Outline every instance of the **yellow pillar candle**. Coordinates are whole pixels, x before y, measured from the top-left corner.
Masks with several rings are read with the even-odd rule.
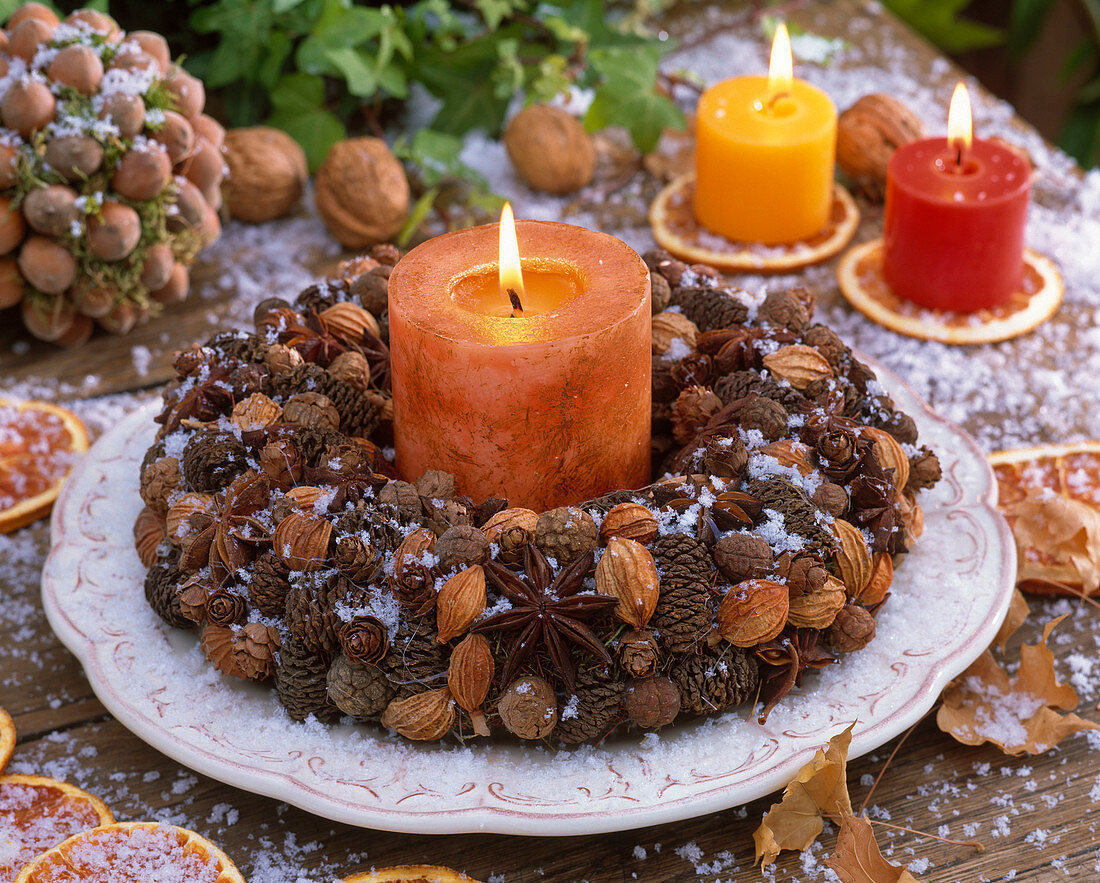
[[[454,473],[458,490],[476,500],[505,496],[512,505],[541,510],[590,499],[611,490],[645,485],[650,472],[650,425],[651,317],[649,275],[646,265],[628,245],[608,235],[565,224],[528,221],[517,224],[523,257],[495,223],[434,238],[410,251],[394,269],[389,281],[389,320],[397,467],[411,481],[430,468]]]
[[[808,239],[825,227],[832,201],[837,113],[834,103],[824,92],[792,76],[789,41],[785,27],[780,25],[773,47],[769,76],[746,76],[723,81],[704,92],[698,103],[696,129],[696,182],[694,202],[695,217],[702,226],[733,241],[779,244]]]

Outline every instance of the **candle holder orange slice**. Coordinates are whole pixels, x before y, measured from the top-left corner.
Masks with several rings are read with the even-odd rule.
[[[17,733],[13,720],[6,710],[0,707],[0,774],[5,769],[13,753],[17,740]]]
[[[813,237],[794,243],[778,245],[731,241],[702,227],[695,218],[693,208],[694,191],[696,182],[694,173],[688,173],[669,183],[650,205],[649,220],[656,243],[685,262],[706,264],[728,273],[749,272],[763,274],[785,273],[822,262],[839,253],[851,240],[859,224],[860,214],[855,202],[847,190],[840,184],[834,184],[833,200],[829,219],[823,229]]]
[[[1062,278],[1053,260],[1030,249],[1024,251],[1024,276],[1019,289],[1007,302],[992,308],[968,313],[937,310],[914,304],[895,295],[885,281],[883,270],[883,239],[879,238],[851,249],[839,262],[837,273],[840,290],[851,305],[873,321],[903,335],[955,345],[990,343],[1011,339],[1029,332],[1049,318],[1059,307],[1065,291]]]

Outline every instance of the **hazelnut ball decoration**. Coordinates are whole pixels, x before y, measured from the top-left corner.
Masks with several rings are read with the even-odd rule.
[[[66,347],[86,342],[96,325],[112,333],[125,333],[189,291],[187,265],[221,231],[216,211],[221,202],[220,184],[224,171],[221,127],[201,113],[206,98],[201,81],[174,65],[165,38],[150,32],[124,33],[110,16],[88,8],[73,12],[62,21],[41,3],[26,3],[11,15],[0,34],[0,72],[6,74],[0,109],[0,251],[7,261],[0,283],[0,305],[19,308],[25,329],[33,335]]]

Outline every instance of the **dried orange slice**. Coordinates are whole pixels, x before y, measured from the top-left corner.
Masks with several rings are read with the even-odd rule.
[[[74,786],[45,777],[29,775],[0,776],[0,881],[11,881],[24,864],[78,832],[113,822],[114,817],[109,808],[98,798]]]
[[[1032,330],[1056,312],[1063,298],[1064,286],[1059,270],[1050,259],[1030,249],[1024,255],[1024,274],[1019,290],[1004,304],[970,313],[953,312],[930,309],[901,299],[887,286],[883,276],[883,239],[879,238],[853,248],[842,257],[836,270],[841,292],[851,305],[873,321],[905,336],[957,345],[998,342],[1020,336]]]
[[[743,272],[765,274],[788,272],[825,261],[840,252],[851,240],[859,224],[860,214],[855,202],[843,186],[835,183],[830,216],[823,230],[807,240],[788,244],[776,245],[731,241],[700,226],[695,218],[693,207],[695,183],[695,173],[689,173],[673,181],[662,190],[650,206],[649,219],[654,238],[658,245],[687,263],[702,263],[730,273]]]
[[[988,457],[998,482],[999,508],[1015,530],[1020,505],[1044,491],[1100,511],[1100,440],[1075,444],[1043,446],[997,452]],[[1018,548],[1019,564],[1018,584],[1024,591],[1049,594],[1081,594],[1084,588],[1079,569],[1070,561],[1053,554],[1050,549],[1026,547]],[[1099,594],[1100,590],[1094,588],[1089,594]]]
[[[88,449],[88,434],[80,420],[69,411],[45,402],[33,401],[15,401],[0,399],[0,533],[6,533],[37,520],[49,512],[62,484],[80,455]]]
[[[369,872],[358,873],[342,879],[341,883],[479,883],[463,873],[445,867],[424,865],[407,865],[380,869]]]
[[[246,883],[233,863],[217,846],[194,832],[175,826],[151,822],[111,823],[76,834],[39,855],[23,867],[13,883],[146,883],[153,880],[179,880],[188,883]]]
[[[0,707],[0,772],[1,774],[11,757],[17,740],[17,734],[14,722],[6,710]]]

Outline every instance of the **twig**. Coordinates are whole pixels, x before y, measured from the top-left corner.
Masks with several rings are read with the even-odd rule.
[[[1098,602],[1085,592],[1083,587],[1079,588],[1048,578],[1029,578],[1029,581],[1034,581],[1057,588],[1063,591],[1080,598],[1096,608],[1100,609],[1100,602]]]
[[[870,823],[932,839],[949,844],[956,845],[973,847],[977,852],[984,852],[984,844],[977,841],[962,841],[950,839],[926,832],[902,826],[895,825],[872,818],[866,817]]]

